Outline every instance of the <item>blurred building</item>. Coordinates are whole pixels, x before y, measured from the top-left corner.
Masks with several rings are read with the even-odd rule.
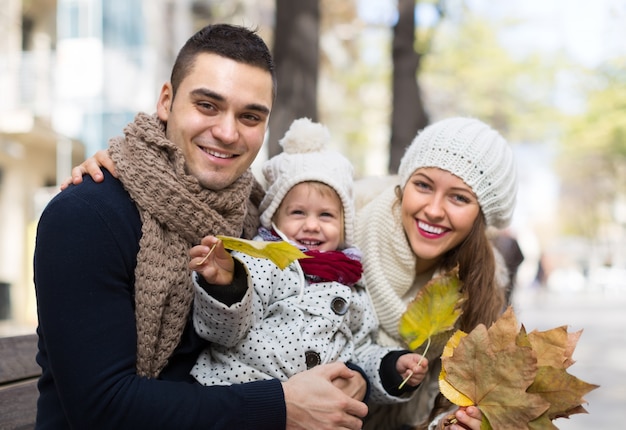
[[[58,183],[68,176],[72,167],[97,150],[105,147],[109,137],[120,134],[123,127],[139,111],[153,112],[160,85],[167,80],[175,54],[207,11],[200,2],[180,0],[3,0],[3,10],[0,14],[0,105],[0,336],[32,329],[36,324],[35,298],[32,277],[32,260],[36,224],[40,213],[58,189]]]

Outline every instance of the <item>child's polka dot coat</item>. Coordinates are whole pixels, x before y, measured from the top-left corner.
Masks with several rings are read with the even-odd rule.
[[[248,273],[249,288],[241,301],[229,307],[210,296],[197,282],[194,274],[195,295],[193,321],[198,334],[212,343],[200,356],[191,373],[201,383],[207,385],[227,385],[264,379],[277,378],[284,381],[295,374],[316,365],[339,361],[356,363],[366,372],[372,388],[370,401],[380,403],[401,402],[409,399],[391,396],[383,389],[378,370],[381,360],[388,352],[399,349],[379,346],[372,341],[378,324],[369,296],[362,286],[351,287],[335,282],[309,283],[305,281],[297,261],[282,271],[269,260],[256,258],[234,251],[232,256],[244,264]]]

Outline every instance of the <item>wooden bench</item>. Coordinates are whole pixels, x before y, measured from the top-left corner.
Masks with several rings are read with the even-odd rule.
[[[37,334],[0,338],[0,429],[31,429],[35,427],[36,405],[38,396],[37,381],[41,373],[41,368],[37,365],[35,358],[37,351]]]

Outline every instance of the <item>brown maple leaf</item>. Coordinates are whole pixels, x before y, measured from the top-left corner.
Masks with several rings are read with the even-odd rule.
[[[570,374],[565,370],[574,363],[572,354],[583,330],[568,334],[566,326],[562,326],[542,332],[534,331],[528,334],[528,341],[537,353],[539,368],[535,380],[527,391],[539,394],[550,403],[550,408],[544,415],[551,420],[579,413],[588,413],[581,404],[587,402],[581,397],[598,386],[584,382]]]
[[[550,366],[558,368],[567,368],[573,364],[572,355],[576,344],[583,330],[573,333],[568,333],[566,326],[562,326],[541,332],[535,330],[527,335],[532,348],[537,352],[539,366]]]
[[[483,324],[478,326],[460,340],[451,357],[442,357],[442,375],[449,384],[477,405],[493,429],[527,429],[527,423],[543,414],[551,405],[540,395],[525,391],[533,383],[537,370],[537,357],[531,347],[517,345],[518,324],[510,307],[488,330]]]
[[[442,370],[440,376],[440,390],[449,400],[460,406],[477,405],[483,413],[484,419],[482,429],[516,429],[547,430],[558,429],[553,423],[554,419],[587,412],[582,405],[585,401],[582,396],[599,386],[587,383],[567,373],[566,369],[574,363],[572,354],[583,330],[570,334],[564,326],[542,332],[534,331],[528,334],[522,324],[520,330],[511,307],[487,330],[484,325],[480,325],[467,335],[455,337],[448,342],[442,356]]]
[[[543,366],[538,369],[537,374],[533,383],[528,389],[528,393],[536,393],[540,395],[550,403],[550,408],[544,413],[552,420],[563,417],[565,418],[577,413],[588,413],[581,404],[587,402],[581,397],[599,386],[598,385],[590,384],[581,380],[570,374],[563,368],[557,368],[549,366]]]

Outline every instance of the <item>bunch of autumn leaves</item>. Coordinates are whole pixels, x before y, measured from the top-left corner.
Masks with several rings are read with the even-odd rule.
[[[573,364],[572,356],[582,330],[570,334],[564,326],[541,332],[535,331],[527,333],[523,325],[519,326],[512,308],[508,308],[490,328],[480,324],[468,334],[453,328],[461,312],[460,305],[465,299],[461,291],[462,284],[456,269],[435,279],[422,289],[407,308],[400,321],[399,331],[409,348],[426,355],[432,339],[444,337],[448,339],[441,356],[442,368],[439,378],[440,391],[448,400],[459,406],[477,405],[483,415],[482,429],[507,429],[558,429],[553,423],[554,419],[587,412],[582,405],[586,401],[581,397],[598,386],[584,382],[567,372],[567,368]]]

